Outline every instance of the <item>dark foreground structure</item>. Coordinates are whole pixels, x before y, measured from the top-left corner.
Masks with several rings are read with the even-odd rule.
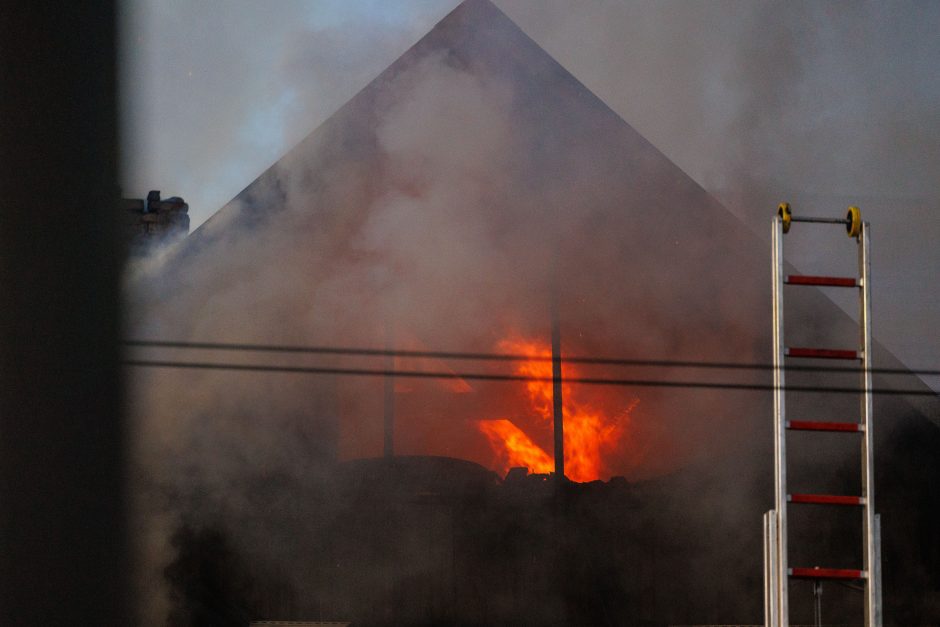
[[[173,540],[179,556],[165,572],[178,605],[173,624],[245,625],[246,620],[350,620],[356,625],[620,625],[737,624],[761,622],[760,526],[742,522],[760,520],[758,504],[749,511],[724,511],[720,507],[692,512],[686,497],[719,478],[700,468],[660,480],[633,484],[621,479],[568,486],[558,495],[552,477],[514,472],[504,481],[478,465],[450,458],[403,457],[359,460],[341,465],[307,496],[323,506],[288,505],[296,487],[267,481],[254,521],[272,544],[290,543],[304,552],[291,571],[265,557],[271,547],[236,548],[241,533],[220,520],[216,526],[181,528]],[[909,484],[911,473],[931,472],[940,477],[940,461],[935,454],[940,438],[929,430],[912,431],[888,445],[893,468],[884,474],[882,508],[885,518],[901,524],[885,528],[885,606],[890,625],[929,625],[937,620],[935,600],[916,596],[914,590],[936,589],[940,567],[933,529],[917,521],[940,515],[940,498],[935,485]],[[825,624],[859,624],[863,594],[850,587],[826,584],[823,605]],[[821,559],[847,560],[859,538],[835,536],[824,526],[818,530],[829,545]],[[812,623],[811,588],[796,584],[792,593],[794,621]],[[913,518],[904,511],[902,502],[920,500],[925,510]],[[307,529],[306,538],[284,538],[284,529]],[[924,568],[914,568],[902,556],[911,553]],[[899,449],[910,455],[909,463],[897,464]]]
[[[115,86],[115,3],[106,1],[82,6],[19,2],[5,3],[0,26],[0,228],[0,505],[0,625],[128,625],[128,547],[125,536],[125,432],[122,375],[119,365],[121,247],[114,218],[117,207],[117,125]]]

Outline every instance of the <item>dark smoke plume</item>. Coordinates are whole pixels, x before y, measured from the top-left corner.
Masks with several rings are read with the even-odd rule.
[[[489,2],[469,0],[175,249],[166,250],[130,277],[135,337],[219,342],[382,347],[391,327],[401,348],[488,352],[509,335],[547,339],[553,293],[557,295],[565,352],[688,360],[769,362],[769,258],[764,242],[540,48]],[[282,612],[331,617],[357,616],[378,623],[437,621],[515,624],[542,599],[530,622],[719,621],[756,620],[760,607],[760,512],[770,508],[770,398],[746,392],[631,390],[593,390],[592,402],[613,412],[634,405],[622,443],[605,461],[604,481],[618,474],[629,480],[582,487],[561,509],[533,483],[500,492],[485,469],[424,456],[456,457],[492,468],[496,456],[475,421],[508,417],[542,443],[551,436],[519,401],[520,389],[494,383],[470,383],[459,391],[434,382],[396,390],[396,450],[403,458],[391,465],[352,461],[382,452],[382,382],[378,379],[181,371],[135,371],[143,587],[149,591],[143,621],[194,620],[204,611],[232,618],[274,608],[250,606],[253,590],[284,586]],[[854,323],[819,292],[793,298],[794,343],[855,341]],[[848,450],[811,445],[795,460],[810,469],[795,482],[823,476],[822,461],[851,459]],[[794,411],[850,415],[856,400],[821,397],[794,404]],[[904,402],[885,400],[878,411],[899,418],[885,435],[924,419]],[[929,585],[930,555],[922,561],[892,567]],[[688,376],[677,369],[637,370],[639,378]],[[846,556],[852,535],[830,543],[833,560]],[[937,520],[936,494],[931,494],[922,519]],[[434,479],[467,480],[451,493]],[[765,381],[767,372],[737,375],[742,382]],[[327,365],[358,365],[362,360],[331,357]],[[854,608],[858,600],[834,595],[838,607]],[[850,482],[848,471],[835,470],[834,486]],[[461,366],[439,359],[433,367],[455,370]],[[897,501],[910,503],[919,487]]]

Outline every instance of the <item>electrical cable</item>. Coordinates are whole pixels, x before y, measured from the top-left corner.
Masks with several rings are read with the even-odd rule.
[[[444,372],[384,369],[290,366],[250,364],[231,364],[207,362],[168,361],[127,359],[123,361],[124,365],[136,367],[264,372],[358,376],[374,376],[404,378],[468,380],[512,382],[553,382],[552,377],[539,377],[509,374]],[[773,391],[777,389],[775,385],[761,384],[708,382],[700,381],[679,381],[572,377],[562,379],[566,383],[571,384],[642,387],[688,388],[763,391]],[[794,392],[816,392],[842,394],[859,394],[864,390],[856,387],[833,387],[786,385],[783,389]],[[885,388],[872,388],[871,394],[898,396],[939,396],[932,391],[920,390],[897,390]]]
[[[283,353],[378,357],[426,358],[439,359],[487,361],[552,361],[551,355],[430,351],[357,348],[321,346],[297,346],[231,343],[195,342],[153,340],[124,340],[124,345],[145,348],[189,349],[252,352],[278,352]],[[632,359],[579,356],[563,356],[562,361],[570,364],[705,369],[750,370],[772,371],[776,367],[772,364],[668,360]],[[860,368],[830,366],[786,365],[783,370],[790,372],[835,372],[858,373],[863,372]],[[940,370],[924,369],[912,370],[900,368],[871,368],[870,373],[886,375],[901,375],[940,376]]]

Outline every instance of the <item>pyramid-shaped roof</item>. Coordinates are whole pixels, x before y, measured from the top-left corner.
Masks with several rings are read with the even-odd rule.
[[[222,342],[315,345],[382,346],[389,326],[424,348],[487,353],[507,336],[547,337],[551,296],[557,293],[565,352],[653,359],[770,362],[770,246],[752,234],[716,200],[557,63],[488,0],[467,0],[330,118],[234,198],[172,253],[140,304],[136,335]],[[612,391],[596,402],[613,409],[640,400],[629,420],[629,443],[607,461],[606,475],[653,476],[694,460],[718,459],[727,476],[769,476],[771,396],[747,391],[637,389]],[[381,447],[381,397],[372,381],[312,383],[306,379],[274,384],[265,378],[162,373],[152,375],[180,392],[171,398],[151,398],[153,412],[288,417],[286,425],[312,413],[340,415],[341,454],[354,457],[378,453]],[[406,453],[428,453],[480,459],[487,444],[466,422],[473,417],[500,417],[502,387],[472,383],[475,395],[437,389],[399,398],[399,446]],[[816,289],[795,296],[788,331],[795,345],[849,345],[856,341],[856,325]],[[900,460],[896,434],[904,427],[920,432],[929,424],[904,398],[878,398],[879,442],[888,463]],[[662,369],[584,373],[599,376],[722,380],[729,373]],[[856,398],[817,396],[790,406],[809,414],[857,412]],[[736,376],[742,383],[770,380],[766,371]],[[747,486],[735,497],[760,515]],[[877,365],[901,367],[886,351],[877,353]],[[885,505],[903,513],[910,499],[897,497]],[[833,244],[854,255],[854,243],[842,237]],[[336,388],[347,385],[353,392],[337,401]],[[904,541],[886,530],[886,546]],[[920,385],[914,377],[906,377],[900,387]],[[806,459],[828,454],[816,446]]]
[[[170,262],[149,319],[150,328],[200,339],[365,346],[381,344],[388,321],[429,347],[486,351],[505,335],[545,336],[550,293],[558,290],[567,351],[682,360],[769,362],[768,246],[546,53],[488,0],[467,0],[323,124],[253,182],[190,237]],[[661,427],[649,425],[651,441],[676,436],[675,423],[692,401],[707,425],[731,415],[762,414],[766,400],[752,394],[645,390],[640,396]],[[798,345],[854,343],[855,326],[816,290],[798,295],[798,316],[788,330]],[[688,447],[711,441],[705,428],[684,424]],[[688,371],[657,371],[657,375],[681,377]],[[841,398],[832,402],[850,409],[854,402]],[[851,253],[851,241],[836,242]]]

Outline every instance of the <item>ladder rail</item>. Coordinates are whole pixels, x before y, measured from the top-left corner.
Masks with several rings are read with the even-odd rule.
[[[872,383],[871,316],[869,223],[862,221],[858,246],[858,259],[861,284],[859,303],[860,341],[862,357],[860,380],[863,392],[860,400],[862,421],[865,426],[861,444],[861,451],[863,464],[862,481],[862,495],[865,499],[863,519],[863,531],[865,542],[863,568],[870,573],[880,572],[880,552],[876,537],[879,531],[875,518],[874,505],[874,441]],[[865,623],[872,627],[880,627],[882,623],[882,610],[880,600],[880,576],[870,578],[865,587]]]
[[[773,249],[773,272],[772,283],[773,301],[774,387],[775,513],[772,521],[776,523],[774,551],[777,559],[772,560],[776,571],[774,579],[776,589],[772,596],[778,605],[775,612],[776,624],[780,627],[788,627],[787,503],[786,465],[785,374],[783,366],[786,348],[784,342],[784,327],[783,288],[784,284],[783,225],[781,217],[774,217],[772,235]]]
[[[776,560],[777,538],[776,513],[773,509],[764,514],[763,520],[764,526],[764,579],[765,627],[779,627],[777,572]]]
[[[847,219],[799,218],[791,215],[788,203],[780,206],[772,224],[773,357],[774,361],[774,509],[764,514],[764,591],[765,623],[766,627],[789,627],[788,578],[859,578],[864,580],[864,624],[868,627],[882,627],[883,613],[881,578],[881,555],[880,518],[874,511],[874,454],[871,315],[869,223],[861,221],[858,207],[850,207]],[[789,569],[788,561],[787,510],[789,503],[860,505],[863,512],[863,569],[801,568]],[[792,430],[857,432],[861,434],[862,488],[860,497],[807,494],[789,495],[787,491],[786,432]],[[796,357],[856,359],[860,362],[860,422],[847,424],[813,421],[786,421],[785,362],[787,356]],[[859,288],[859,351],[789,348],[784,345],[784,317],[783,294],[784,285],[806,285]],[[858,251],[858,278],[799,276],[784,276],[783,238],[791,222],[846,223],[849,236],[856,240]]]

